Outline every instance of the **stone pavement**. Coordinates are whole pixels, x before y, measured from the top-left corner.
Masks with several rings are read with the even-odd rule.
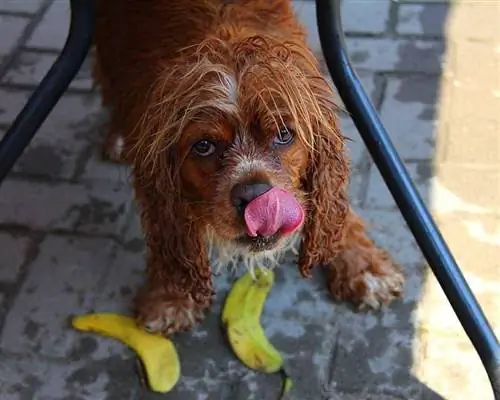
[[[128,312],[132,295],[143,278],[143,245],[125,168],[101,162],[98,154],[104,116],[97,93],[93,89],[87,64],[53,111],[0,190],[0,400],[163,399],[264,400],[277,398],[279,378],[250,372],[237,361],[224,341],[218,322],[221,301],[235,276],[217,277],[218,300],[203,323],[191,333],[174,336],[182,362],[183,378],[172,393],[162,396],[149,394],[138,382],[134,354],[117,342],[72,331],[67,324],[69,316],[94,310]],[[497,0],[430,1],[346,0],[343,12],[351,57],[395,144],[498,335],[500,331],[500,5]],[[356,314],[346,305],[332,304],[318,275],[311,282],[299,279],[291,257],[278,273],[278,281],[267,303],[262,321],[269,337],[284,354],[295,385],[291,399],[492,399],[491,389],[478,358],[424,260],[351,122],[343,117],[344,132],[351,138],[353,165],[351,192],[356,207],[371,225],[372,237],[390,250],[408,274],[405,297],[383,313]],[[68,20],[68,2],[61,0],[0,0],[0,134],[5,131],[56,57],[65,40]],[[312,1],[296,2],[299,13],[311,31],[311,47],[320,54]]]

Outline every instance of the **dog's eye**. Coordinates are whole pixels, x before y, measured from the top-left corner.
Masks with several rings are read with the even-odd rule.
[[[213,154],[216,149],[216,148],[215,144],[207,140],[201,140],[193,145],[192,147],[192,151],[196,154],[204,157]]]
[[[274,146],[282,146],[290,144],[293,141],[294,137],[292,130],[288,128],[282,128],[278,133],[275,138],[273,142]]]

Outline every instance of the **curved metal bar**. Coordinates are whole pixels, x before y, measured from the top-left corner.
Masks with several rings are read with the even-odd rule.
[[[68,36],[63,50],[15,120],[0,143],[0,185],[15,163],[29,144],[37,131],[64,93],[79,70],[90,48],[93,28],[93,15],[94,9],[93,0],[70,0],[71,8],[71,19]]]
[[[322,49],[329,71],[341,97],[385,182],[423,253],[471,341],[479,355],[491,381],[496,399],[500,398],[500,349],[498,341],[481,308],[470,289],[442,236],[411,180],[388,135],[379,118],[377,113],[351,65],[345,44],[342,26],[340,6],[341,0],[316,0],[317,21]]]

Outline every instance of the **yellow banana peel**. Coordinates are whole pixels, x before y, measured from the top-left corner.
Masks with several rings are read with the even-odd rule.
[[[94,332],[119,340],[135,351],[142,362],[148,383],[152,391],[163,393],[170,391],[178,381],[180,377],[180,364],[177,352],[173,343],[168,339],[157,334],[150,333],[143,330],[137,326],[135,320],[132,318],[112,313],[96,313],[77,316],[72,319],[72,325],[75,329],[86,332]]]
[[[281,393],[280,400],[285,398],[287,393],[291,390],[293,386],[293,382],[290,377],[285,374],[284,373],[283,380],[283,384]]]
[[[274,283],[274,273],[270,270],[256,269],[254,278],[250,272],[246,273],[235,282],[226,299],[222,313],[222,321],[228,340],[233,351],[243,364],[252,369],[266,373],[272,373],[281,372],[284,377],[281,398],[292,388],[292,381],[286,374],[283,367],[284,361],[282,356],[274,347],[267,338],[260,322],[260,318],[268,295]]]
[[[274,347],[267,338],[260,322],[260,318],[268,295],[274,283],[274,271],[257,269],[254,275],[248,272],[238,279],[231,289],[223,307],[221,319],[231,347],[238,358],[249,368],[266,373],[282,372],[283,382],[280,399],[292,388],[293,382],[286,374],[283,367],[284,361],[282,356]],[[81,331],[98,333],[119,340],[136,352],[142,362],[149,386],[152,391],[163,393],[170,391],[180,379],[180,363],[174,344],[168,339],[158,334],[147,332],[137,326],[133,318],[111,313],[93,313],[74,317],[71,322],[74,328]]]

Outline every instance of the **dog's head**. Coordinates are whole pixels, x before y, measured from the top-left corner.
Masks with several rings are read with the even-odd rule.
[[[149,133],[138,138],[135,162],[143,172],[149,170],[166,197],[170,196],[177,205],[176,212],[190,215],[176,216],[205,226],[219,239],[248,252],[257,252],[277,249],[292,234],[302,229],[310,213],[321,202],[318,193],[334,198],[345,182],[347,171],[343,140],[337,128],[332,90],[317,69],[316,62],[307,48],[301,44],[285,43],[270,38],[252,37],[235,43],[216,41],[208,42],[180,58],[178,67],[167,72],[154,90],[153,103],[145,115],[144,126]],[[338,204],[333,200],[326,207],[333,211]]]

